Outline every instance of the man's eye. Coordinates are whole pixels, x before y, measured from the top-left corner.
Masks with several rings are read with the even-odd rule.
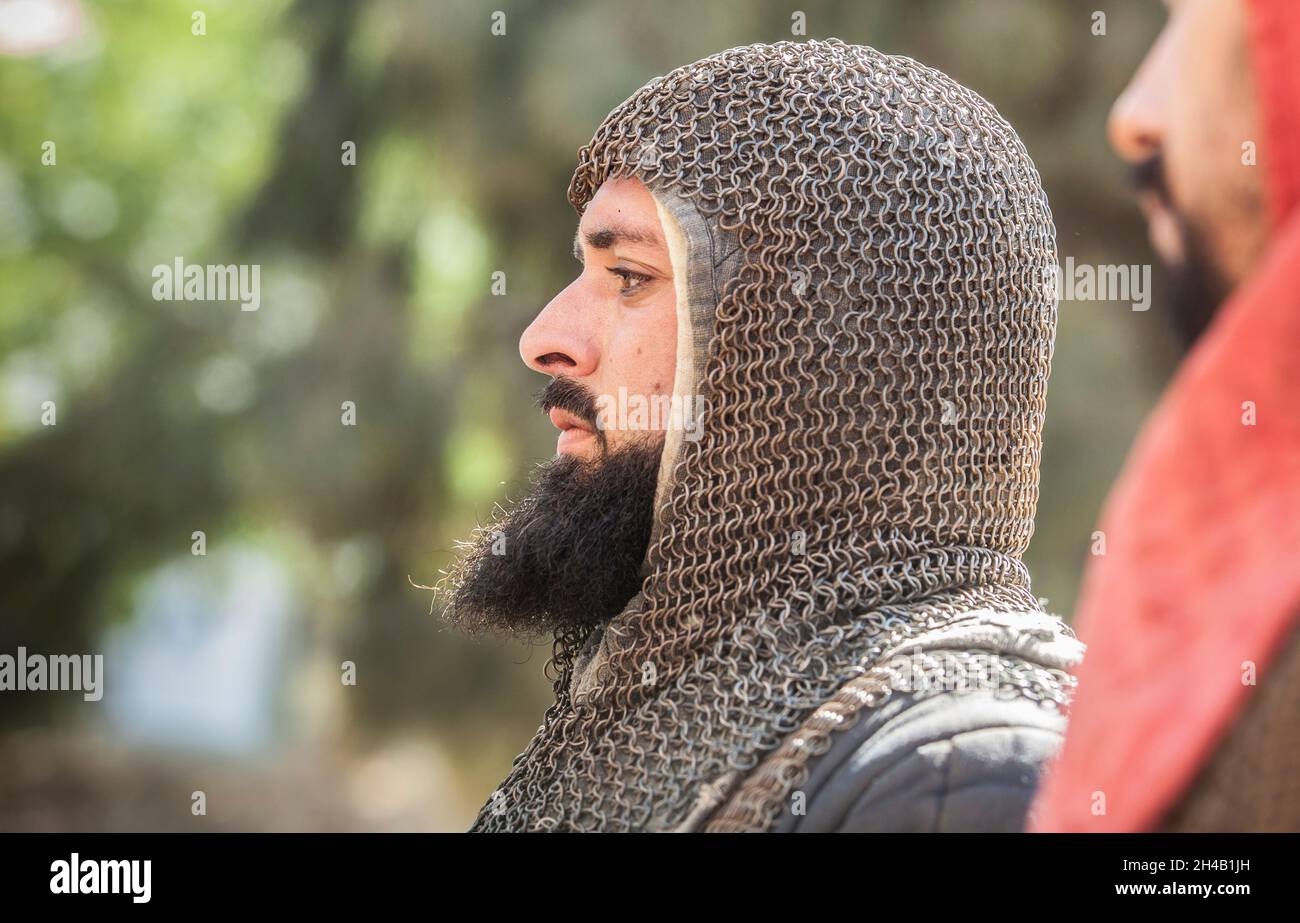
[[[639,273],[620,267],[612,267],[608,270],[621,279],[620,293],[625,294],[636,292],[644,284],[652,279],[649,275]]]

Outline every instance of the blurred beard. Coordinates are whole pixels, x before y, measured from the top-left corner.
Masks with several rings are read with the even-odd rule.
[[[664,442],[662,434],[646,435],[592,461],[563,454],[537,469],[528,496],[487,526],[480,527],[466,551],[451,568],[440,586],[449,600],[443,616],[457,627],[472,633],[509,634],[533,639],[559,631],[596,627],[618,614],[642,586],[641,568],[650,538],[658,473]]]
[[[1184,259],[1178,263],[1166,263],[1166,270],[1169,276],[1168,321],[1184,352],[1189,351],[1213,320],[1219,308],[1232,292],[1233,285],[1217,270],[1204,234],[1174,206],[1168,193],[1163,158],[1157,155],[1135,167],[1133,181],[1139,191],[1156,196],[1175,218],[1183,248]]]

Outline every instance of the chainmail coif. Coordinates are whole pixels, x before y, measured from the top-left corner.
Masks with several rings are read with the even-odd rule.
[[[607,651],[594,690],[575,696],[570,687],[583,636],[557,636],[552,664],[556,698],[537,734],[477,818],[476,830],[673,829],[715,781],[754,769],[844,685],[869,673],[885,652],[908,639],[979,612],[1041,612],[1020,557],[1032,534],[1043,416],[1055,321],[1053,224],[1038,174],[1012,128],[979,96],[913,60],[831,40],[733,48],[655,79],[610,113],[579,157],[568,195],[579,213],[610,176],[637,176],[658,194],[681,195],[740,246],[739,269],[721,290],[699,393],[707,400],[702,440],[682,444],[648,557],[643,592],[604,628]],[[763,828],[778,805],[779,791],[767,803],[750,805],[728,829]],[[1037,671],[1035,683],[1059,703],[1057,674]]]

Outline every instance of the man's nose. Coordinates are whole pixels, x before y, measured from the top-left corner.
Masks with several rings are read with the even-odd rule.
[[[1142,163],[1159,154],[1165,141],[1164,132],[1170,77],[1170,44],[1164,34],[1157,41],[1128,85],[1112,106],[1108,121],[1108,136],[1111,145],[1118,155],[1131,163]]]
[[[550,376],[564,375],[575,378],[582,378],[591,374],[597,366],[597,353],[587,325],[583,323],[583,314],[576,281],[548,303],[521,336],[519,347],[521,358],[529,368]]]

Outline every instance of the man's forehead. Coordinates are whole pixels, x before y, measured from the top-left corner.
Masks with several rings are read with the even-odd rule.
[[[619,240],[641,243],[663,243],[663,238],[660,230],[655,200],[648,188],[637,178],[615,177],[606,180],[598,189],[586,206],[579,224],[580,233],[585,237],[604,230],[614,231]]]

